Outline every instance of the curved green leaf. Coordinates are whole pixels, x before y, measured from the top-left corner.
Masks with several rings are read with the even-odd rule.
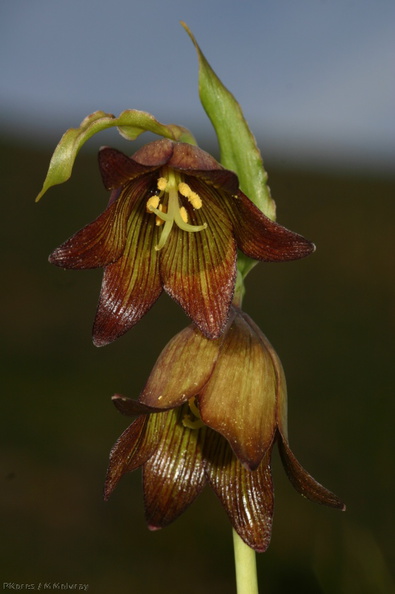
[[[196,144],[194,137],[187,129],[174,124],[166,125],[161,123],[150,114],[146,112],[137,110],[125,110],[118,117],[101,111],[94,112],[85,118],[78,128],[72,128],[66,131],[57,146],[52,156],[49,167],[42,189],[35,200],[38,201],[50,187],[65,182],[70,178],[75,159],[83,144],[96,133],[111,127],[117,127],[121,135],[129,140],[133,140],[145,131],[149,131],[172,140]]]
[[[199,62],[199,93],[201,102],[216,131],[220,149],[220,159],[223,166],[235,172],[238,176],[241,190],[247,195],[264,214],[274,221],[276,217],[276,207],[267,184],[267,174],[264,168],[262,158],[254,137],[245,119],[240,106],[234,97],[222,83],[213,70],[202,52],[193,34],[185,23],[181,22],[196,48]],[[239,252],[238,257],[238,268],[243,279],[257,262]],[[242,283],[239,288],[243,292]]]

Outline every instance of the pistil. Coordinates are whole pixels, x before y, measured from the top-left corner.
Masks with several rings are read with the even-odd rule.
[[[195,192],[184,182],[180,182],[177,174],[173,170],[168,170],[168,177],[160,177],[157,182],[157,188],[160,193],[150,197],[146,204],[147,212],[156,214],[156,224],[159,225],[163,224],[163,229],[160,236],[159,243],[154,247],[158,251],[165,245],[173,226],[174,221],[180,229],[189,232],[197,232],[207,228],[207,224],[199,225],[192,225],[188,223],[188,216],[186,208],[180,202],[180,196],[186,197],[194,209],[200,209],[202,206],[202,201],[199,195]],[[161,199],[167,195],[167,205],[161,203]]]

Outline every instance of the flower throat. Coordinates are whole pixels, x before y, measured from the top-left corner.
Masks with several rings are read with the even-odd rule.
[[[191,189],[189,185],[181,180],[178,174],[173,169],[168,169],[165,176],[157,178],[157,192],[147,200],[146,206],[147,212],[156,215],[156,225],[160,226],[163,225],[163,229],[158,244],[154,247],[158,252],[165,244],[172,229],[174,221],[180,229],[190,232],[196,232],[201,231],[207,228],[207,224],[199,225],[192,225],[188,223],[188,214],[186,208],[182,204],[182,197],[187,199],[193,208],[197,210],[202,207],[202,201],[199,195]]]

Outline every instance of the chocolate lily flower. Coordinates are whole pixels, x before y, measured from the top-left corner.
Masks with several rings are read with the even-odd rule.
[[[208,482],[212,487],[225,509],[233,526],[243,540],[256,551],[265,551],[270,541],[273,512],[273,488],[270,463],[273,445],[277,441],[285,469],[296,490],[310,500],[344,510],[343,502],[313,479],[301,466],[290,449],[287,437],[287,410],[285,377],[279,359],[269,342],[252,320],[242,311],[232,307],[230,319],[226,331],[219,339],[209,340],[192,324],[173,338],[160,355],[137,402],[119,395],[113,397],[114,404],[123,414],[139,416],[121,436],[112,449],[105,487],[106,500],[123,475],[142,466],[146,515],[150,529],[162,528],[177,518],[193,501]]]
[[[183,307],[204,335],[211,339],[219,337],[227,322],[235,284],[237,247],[253,259],[274,262],[303,258],[315,250],[312,243],[267,218],[239,189],[237,175],[225,169],[204,151],[193,145],[164,139],[150,143],[139,150],[130,158],[115,149],[104,147],[99,154],[99,165],[105,187],[113,192],[105,212],[56,249],[50,256],[50,262],[65,268],[81,269],[104,267],[104,277],[93,332],[94,343],[99,346],[109,343],[123,334],[142,318],[164,290]]]

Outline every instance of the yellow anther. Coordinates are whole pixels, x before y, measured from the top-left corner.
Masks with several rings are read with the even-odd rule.
[[[155,209],[158,208],[159,202],[159,197],[155,195],[153,195],[147,200],[146,207],[147,212],[148,212],[152,213],[154,208]]]
[[[185,411],[185,412],[182,418],[182,424],[186,427],[192,429],[199,429],[205,426],[200,416],[199,410],[196,404],[195,398],[190,398],[188,404],[189,410]]]
[[[184,223],[188,223],[188,215],[186,210],[184,206],[180,207],[180,211],[181,219],[182,219]]]
[[[181,195],[188,198],[192,191],[188,184],[187,184],[184,182],[180,182],[178,185],[178,190]]]
[[[181,195],[187,198],[192,205],[195,209],[200,209],[202,206],[202,201],[199,195],[191,189],[189,185],[184,182],[180,182],[178,185],[178,190]]]
[[[189,202],[190,202],[195,209],[200,209],[202,206],[202,201],[199,195],[195,192],[191,191],[190,195],[188,197]]]
[[[190,409],[195,416],[196,417],[199,419],[201,418],[199,409],[196,403],[196,399],[197,398],[193,397],[188,400],[188,404]]]
[[[164,224],[165,221],[158,216],[156,216],[156,226],[160,226]],[[161,212],[167,213],[167,209],[165,205],[159,204],[158,209]]]
[[[157,181],[157,188],[161,191],[165,191],[168,183],[168,181],[166,178],[162,177],[159,177]]]

